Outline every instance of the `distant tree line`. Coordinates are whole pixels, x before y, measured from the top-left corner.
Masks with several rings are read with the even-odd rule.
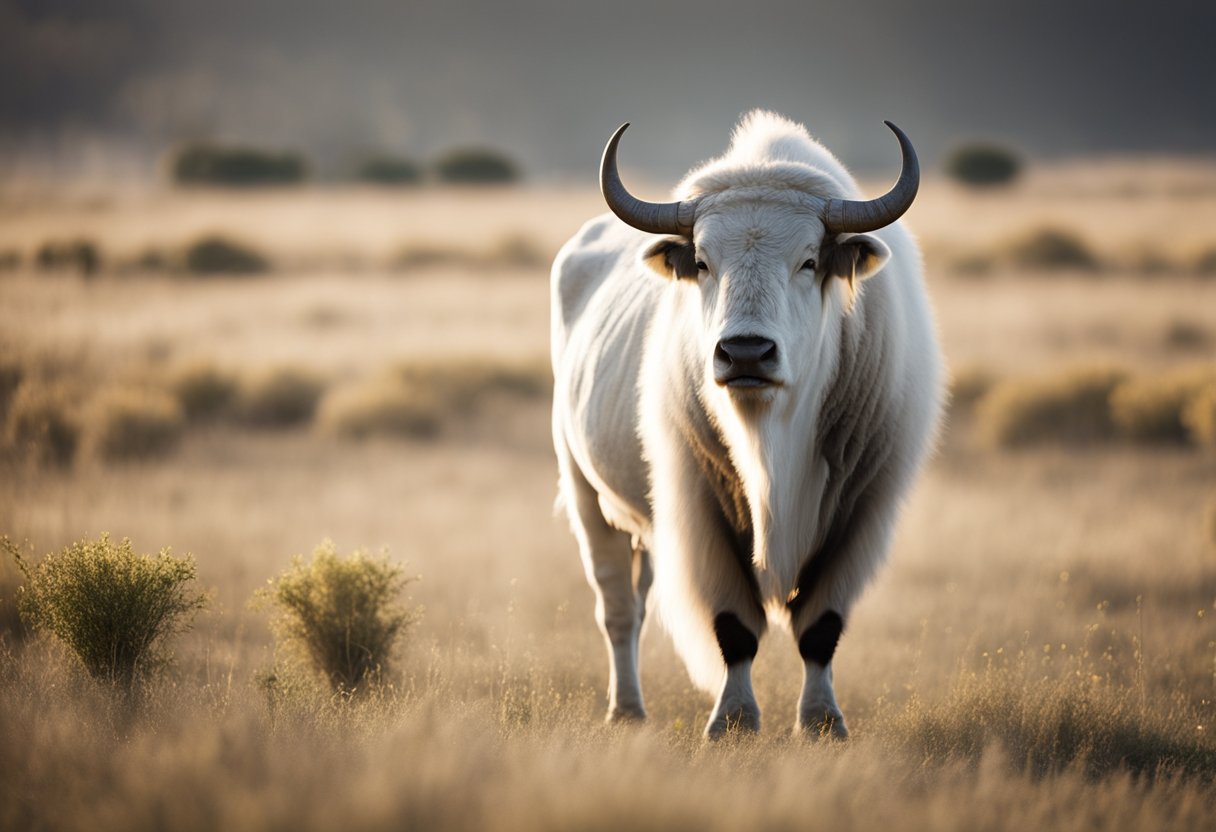
[[[294,185],[307,181],[311,175],[311,166],[303,154],[293,151],[271,150],[254,147],[198,142],[182,145],[171,152],[168,161],[168,173],[174,184],[238,187],[252,187]],[[499,151],[483,147],[466,147],[448,151],[427,164],[400,155],[380,154],[367,156],[349,168],[342,179],[380,185],[407,186],[433,182],[448,184],[508,184],[521,180],[521,170],[514,161]]]

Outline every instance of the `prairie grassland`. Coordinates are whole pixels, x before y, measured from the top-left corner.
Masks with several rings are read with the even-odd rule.
[[[999,451],[977,442],[970,408],[956,409],[936,457],[906,507],[890,562],[851,620],[836,660],[837,691],[854,735],[846,744],[813,743],[790,737],[801,672],[789,634],[773,631],[763,642],[756,673],[764,733],[707,746],[699,736],[712,703],[690,685],[662,631],[653,625],[644,640],[643,679],[651,719],[633,730],[602,725],[607,664],[573,539],[552,511],[555,478],[545,396],[494,395],[434,433],[353,440],[320,422],[270,430],[219,419],[189,425],[171,455],[121,464],[83,455],[66,468],[0,458],[0,530],[45,552],[103,531],[132,538],[140,552],[167,547],[194,555],[212,606],[177,643],[177,666],[134,708],[103,693],[54,644],[23,634],[9,615],[17,575],[0,562],[0,826],[6,829],[266,828],[775,829],[1212,829],[1216,818],[1216,454],[1205,448],[1121,443]],[[104,274],[92,280],[20,271],[0,276],[0,356],[85,392],[157,378],[198,360],[247,378],[278,365],[302,367],[325,379],[327,396],[373,382],[399,363],[457,359],[469,366],[542,361],[547,351],[547,287],[542,269],[436,265],[405,274],[327,266],[243,279]],[[1050,372],[1064,365],[1110,363],[1143,375],[1214,360],[1202,337],[1216,336],[1216,281],[1180,276],[994,273],[981,279],[934,270],[931,286],[950,363],[1006,378]],[[343,549],[384,546],[422,580],[409,586],[410,605],[421,608],[391,687],[351,701],[305,698],[273,706],[256,679],[274,660],[266,618],[246,605],[256,589],[326,537]],[[158,211],[117,198],[94,209],[87,232],[132,250],[175,234],[194,235],[217,216],[239,217],[245,236],[290,259],[323,216],[324,197],[310,191],[297,207],[288,193],[225,204],[216,194],[170,199]],[[472,228],[489,240],[524,232],[549,249],[599,206],[593,194],[504,193],[466,205]],[[399,209],[387,195],[350,196],[326,243],[387,257],[403,240],[444,237],[419,194]],[[1117,229],[1140,206],[1216,214],[1216,193],[1165,200],[1151,192],[1100,197],[1033,187],[1011,198],[1024,224],[1064,200],[1086,201],[1094,246],[1114,250],[1121,233],[1100,237],[1102,211]],[[920,233],[928,240],[962,232],[932,217],[970,217],[966,197],[927,187]],[[5,227],[6,243],[31,245],[66,214],[33,209]],[[1183,321],[1200,340],[1170,338]],[[400,231],[367,230],[388,216]],[[459,198],[445,194],[437,206],[455,212]],[[1193,220],[1191,245],[1207,243]]]

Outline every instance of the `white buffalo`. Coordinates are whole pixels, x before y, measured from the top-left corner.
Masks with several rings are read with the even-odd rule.
[[[620,181],[615,156],[624,125],[608,142],[601,167],[601,187],[611,212],[588,222],[561,250],[552,269],[552,357],[555,376],[553,428],[562,495],[597,602],[596,614],[610,651],[609,720],[645,718],[638,668],[639,640],[652,581],[660,614],[694,682],[718,698],[705,732],[713,738],[732,728],[758,730],[760,712],[752,688],[751,665],[768,621],[790,628],[806,668],[796,726],[813,735],[848,736],[833,688],[831,661],[852,606],[888,551],[899,506],[933,443],[942,405],[942,363],[916,241],[897,220],[911,204],[920,182],[915,150],[901,130],[890,124],[902,148],[903,168],[897,184],[882,198],[861,200],[856,182],[838,160],[800,125],[759,110],[741,120],[726,154],[689,172],[670,203],[648,203],[631,196]]]

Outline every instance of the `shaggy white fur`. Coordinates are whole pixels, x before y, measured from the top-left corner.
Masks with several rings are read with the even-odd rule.
[[[658,608],[695,683],[720,697],[710,732],[731,714],[744,714],[743,725],[760,723],[751,689],[749,662],[727,669],[714,617],[727,613],[758,639],[771,619],[800,637],[828,610],[844,618],[889,548],[898,508],[933,441],[942,403],[942,364],[917,246],[900,222],[866,235],[827,235],[819,217],[824,197],[861,197],[849,172],[802,127],[772,113],[756,111],[741,119],[727,153],[691,171],[676,189],[677,198],[700,197],[692,240],[658,238],[633,230],[609,214],[589,222],[560,252],[553,268],[554,437],[564,498],[597,601],[597,614],[612,656],[610,717],[642,716],[637,650],[652,561]],[[769,387],[741,389],[718,384],[714,375],[714,350],[723,340],[745,336],[770,340],[776,349]],[[808,664],[800,721],[818,719],[840,735],[844,724],[835,703],[829,657],[826,666]],[[695,272],[665,269],[672,258],[655,252],[675,251]]]

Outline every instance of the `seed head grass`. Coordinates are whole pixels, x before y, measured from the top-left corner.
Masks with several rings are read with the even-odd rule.
[[[169,663],[168,643],[173,635],[188,628],[193,616],[206,605],[206,595],[195,590],[196,568],[191,556],[176,557],[166,548],[156,555],[136,555],[128,538],[116,544],[104,533],[97,541],[81,540],[56,553],[47,554],[38,564],[27,563],[13,546],[8,553],[15,558],[26,580],[18,591],[18,605],[22,618],[32,629],[48,633],[68,648],[80,661],[93,678],[126,690]]]

